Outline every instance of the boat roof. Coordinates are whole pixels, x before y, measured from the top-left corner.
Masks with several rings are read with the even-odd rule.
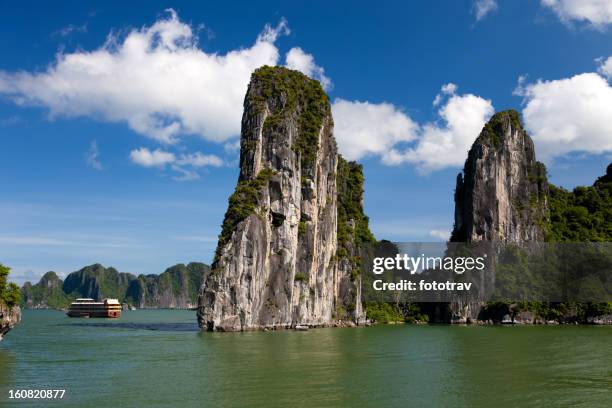
[[[108,299],[105,299],[101,302],[97,302],[99,303],[103,303],[102,302],[106,303],[111,304],[119,304],[121,303],[117,300],[119,299],[110,298],[106,298]],[[90,298],[78,298],[74,301],[77,302],[96,302],[94,299]]]

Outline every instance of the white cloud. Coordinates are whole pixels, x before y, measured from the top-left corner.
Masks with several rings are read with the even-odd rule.
[[[448,241],[450,238],[450,231],[446,230],[433,229],[429,231],[429,235],[432,237],[436,238],[443,241]]]
[[[132,130],[165,143],[173,143],[181,134],[196,134],[210,141],[224,141],[239,134],[243,99],[253,70],[263,65],[277,65],[279,52],[273,41],[289,31],[284,20],[276,27],[266,26],[253,45],[233,50],[224,54],[208,53],[200,49],[190,25],[181,22],[173,10],[169,10],[167,16],[156,21],[153,25],[131,30],[124,37],[110,34],[104,45],[92,51],[79,51],[58,54],[55,61],[42,72],[0,72],[0,93],[8,96],[21,105],[36,105],[48,108],[50,117],[73,117],[84,116],[112,122],[125,122]]]
[[[567,23],[573,20],[581,22],[586,22],[597,28],[603,28],[608,24],[612,23],[612,0],[541,0],[541,4],[545,7],[552,9],[562,21]]]
[[[135,163],[144,167],[156,167],[154,166],[162,167],[175,161],[175,156],[173,153],[165,151],[158,149],[151,151],[145,147],[141,147],[141,148],[130,151],[130,159]]]
[[[472,94],[456,95],[457,85],[450,83],[444,85],[434,101],[436,106],[445,102],[438,111],[442,124],[432,122],[420,125],[412,120],[408,115],[389,103],[374,104],[367,102],[355,102],[337,99],[332,104],[335,126],[335,133],[340,152],[351,161],[377,154],[385,165],[399,165],[405,163],[415,164],[420,172],[424,173],[452,166],[460,166],[464,163],[468,150],[481,131],[485,123],[494,112],[491,101]]]
[[[340,152],[349,160],[356,160],[371,155],[385,155],[396,143],[412,141],[415,137],[418,125],[414,123],[410,117],[389,103],[376,104],[367,102],[351,101],[337,99],[333,101],[332,110],[334,121],[334,133],[338,143]]]
[[[494,12],[498,9],[498,5],[496,0],[474,0],[473,7],[477,22],[486,17],[490,13]]]
[[[459,95],[455,94],[457,87],[452,84],[448,84],[442,87],[442,92],[448,99],[438,112],[443,124],[431,122],[420,127],[418,138],[415,145],[407,149],[393,148],[386,154],[385,162],[390,165],[399,164],[407,162],[415,164],[420,172],[425,173],[451,166],[460,166],[464,163],[468,150],[481,131],[486,122],[495,111],[491,101],[472,94]]]
[[[606,79],[596,73],[582,73],[569,78],[547,81],[540,80],[526,85],[523,77],[515,93],[523,96],[525,105],[522,112],[526,127],[534,139],[539,157],[547,161],[556,156],[561,156],[570,152],[603,153],[612,151],[612,88]]]
[[[306,53],[299,47],[293,47],[286,55],[286,66],[291,69],[298,70],[306,75],[319,81],[325,90],[329,90],[332,85],[331,81],[325,74],[324,69],[316,64],[313,55]]]
[[[92,140],[89,148],[86,154],[86,161],[93,169],[98,170],[102,170],[103,168],[101,163],[99,159],[99,151],[98,146],[96,140]]]
[[[183,154],[178,157],[173,153],[159,149],[152,151],[144,147],[142,147],[131,151],[130,158],[133,162],[144,167],[158,167],[162,168],[169,164],[172,171],[176,173],[172,178],[178,181],[191,181],[199,179],[201,175],[193,168],[199,168],[207,166],[218,167],[225,165],[223,160],[217,156],[212,154],[208,155],[198,151],[194,153]]]
[[[438,106],[442,101],[445,95],[451,95],[457,92],[457,85],[453,83],[447,83],[441,87],[441,91],[436,96],[432,104],[433,104],[434,107]]]
[[[216,167],[221,167],[224,163],[222,159],[215,155],[207,155],[200,152],[194,152],[196,153],[182,155],[181,158],[176,161],[177,164],[182,165],[189,165],[195,167],[211,166]]]
[[[599,68],[598,69],[599,73],[606,77],[608,80],[612,80],[612,57],[609,57],[605,60],[601,59],[599,60],[600,64]]]

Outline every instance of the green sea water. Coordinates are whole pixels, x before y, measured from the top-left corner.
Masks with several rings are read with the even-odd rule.
[[[125,312],[119,320],[93,319],[70,319],[58,311],[24,311],[22,323],[0,343],[0,406],[135,407],[509,407],[612,407],[612,327],[569,326],[505,327],[392,326],[345,329],[319,329],[302,332],[201,333],[197,328],[193,311],[145,310]],[[66,389],[64,400],[8,400],[10,389]]]

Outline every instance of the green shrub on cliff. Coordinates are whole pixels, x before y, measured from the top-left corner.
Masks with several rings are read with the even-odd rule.
[[[229,240],[233,232],[239,223],[255,212],[257,206],[261,199],[262,189],[274,174],[274,170],[267,168],[263,168],[254,179],[240,181],[235,190],[228,200],[228,208],[226,212],[222,226],[222,230],[219,236],[213,267],[216,266],[220,255],[220,251]]]
[[[281,123],[281,119],[296,112],[298,104],[302,109],[297,110],[299,130],[297,137],[294,141],[292,148],[300,157],[302,172],[306,178],[311,178],[318,147],[318,136],[325,117],[331,115],[328,97],[318,81],[312,79],[300,72],[282,67],[263,66],[253,73],[251,81],[262,86],[260,93],[254,102],[262,104],[268,101],[274,103],[268,103],[271,111],[264,124],[264,132],[272,131]]]
[[[338,246],[338,250],[337,254],[339,258],[345,257],[352,253],[350,246],[358,246],[365,243],[374,243],[375,239],[369,228],[369,219],[364,213],[362,203],[364,178],[362,166],[355,162],[348,162],[338,155],[337,180],[338,208],[337,232]]]
[[[501,141],[499,135],[503,133],[505,119],[508,118],[513,129],[522,129],[522,123],[521,125],[520,115],[516,110],[510,109],[502,112],[498,112],[492,116],[490,120],[486,123],[480,136],[479,137],[481,141],[486,141],[496,148],[497,148],[501,145]]]
[[[21,293],[19,287],[14,283],[8,283],[8,276],[10,272],[10,268],[7,267],[0,263],[0,301],[9,307],[12,307],[19,304],[21,299]]]

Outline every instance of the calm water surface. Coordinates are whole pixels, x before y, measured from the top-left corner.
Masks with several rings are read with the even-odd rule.
[[[194,311],[150,311],[125,312],[120,320],[72,319],[57,311],[25,311],[22,323],[0,343],[0,406],[147,407],[245,407],[303,406],[308,407],[492,407],[608,407],[612,406],[612,327],[461,327],[439,326],[386,326],[350,329],[319,329],[306,332],[202,333],[197,330]],[[7,400],[8,389],[66,388],[66,398],[60,402]]]

